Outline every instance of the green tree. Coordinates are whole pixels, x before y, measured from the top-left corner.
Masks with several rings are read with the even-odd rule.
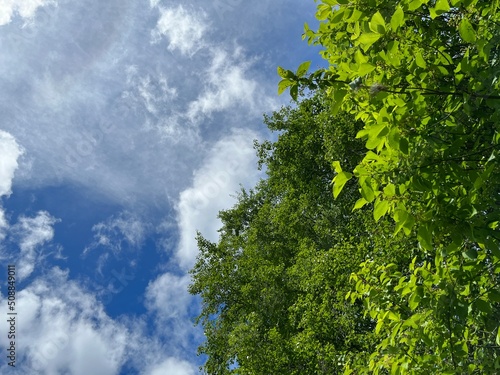
[[[367,259],[351,278],[355,284],[348,296],[353,301],[364,300],[365,314],[376,321],[374,332],[377,343],[366,364],[352,356],[344,373],[442,373],[496,373],[500,371],[500,293],[499,168],[500,128],[499,63],[500,27],[499,1],[486,0],[322,0],[318,6],[317,18],[322,22],[316,32],[306,27],[304,36],[309,42],[323,46],[322,56],[329,62],[331,68],[307,74],[309,63],[302,64],[296,73],[279,67],[278,72],[283,78],[279,85],[280,93],[288,87],[294,99],[302,87],[326,89],[334,103],[333,112],[349,114],[364,124],[355,137],[365,141],[364,158],[353,168],[347,167],[341,158],[335,163],[334,196],[342,198],[341,190],[352,178],[356,179],[361,195],[354,208],[372,204],[374,220],[379,220],[387,215],[394,220],[394,235],[402,233],[419,242],[418,246],[406,250],[416,255],[403,266],[380,259]]]
[[[349,277],[369,253],[372,259],[387,258],[400,265],[408,262],[413,254],[403,252],[408,246],[401,235],[389,239],[391,225],[386,219],[375,224],[368,210],[352,211],[352,207],[359,197],[355,183],[347,183],[341,197],[335,201],[331,198],[332,160],[341,160],[346,167],[353,168],[362,158],[363,142],[354,136],[363,126],[349,115],[331,115],[331,102],[321,93],[298,103],[297,108],[285,108],[264,119],[269,128],[279,134],[276,142],[267,141],[256,145],[261,167],[266,167],[267,177],[250,192],[242,190],[234,207],[219,214],[223,224],[218,243],[212,243],[198,235],[200,255],[192,273],[193,281],[189,292],[202,296],[203,308],[199,320],[205,329],[206,341],[199,351],[208,356],[204,371],[213,374],[342,374],[345,361],[350,357],[371,352],[374,348],[373,332],[374,320],[363,316],[363,304],[359,301],[352,304],[344,298],[349,289]]]

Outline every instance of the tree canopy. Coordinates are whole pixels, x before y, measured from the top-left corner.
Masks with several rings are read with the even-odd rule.
[[[278,140],[255,145],[262,165],[269,176],[250,191],[241,191],[236,206],[219,214],[223,224],[217,244],[198,236],[199,254],[190,291],[203,297],[203,309],[199,319],[208,337],[200,352],[209,355],[204,369],[211,374],[421,374],[496,373],[500,371],[500,170],[497,158],[500,146],[499,44],[500,32],[499,0],[323,0],[317,5],[318,31],[305,26],[304,39],[323,47],[322,55],[330,67],[309,73],[310,62],[302,63],[296,71],[279,68],[279,94],[289,88],[297,107],[282,109],[264,120],[271,130],[279,132]],[[312,92],[310,98],[301,94],[305,89]]]

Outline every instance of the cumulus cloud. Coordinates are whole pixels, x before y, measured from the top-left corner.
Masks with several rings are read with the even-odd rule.
[[[17,326],[18,336],[25,338],[16,342],[16,348],[19,354],[18,360],[23,359],[23,365],[18,364],[19,374],[26,375],[30,374],[48,375],[67,373],[78,375],[96,374],[101,375],[115,375],[124,361],[129,331],[125,326],[115,322],[105,314],[101,305],[90,295],[84,292],[76,283],[69,281],[66,273],[55,267],[45,278],[37,280],[17,294],[17,318],[24,323]],[[6,324],[1,324],[0,329],[2,336],[7,337]],[[6,351],[7,340],[1,340],[0,345],[1,351]],[[9,373],[9,368],[5,365],[0,367],[1,373]],[[7,303],[2,299],[1,304]]]
[[[203,37],[207,30],[206,17],[204,13],[198,12],[191,9],[187,10],[181,4],[176,7],[164,9],[160,7],[160,18],[155,29],[152,34],[155,42],[165,36],[169,42],[168,49],[172,51],[179,50],[183,55],[192,56],[202,47],[204,42]],[[156,5],[154,2],[152,5]]]
[[[186,270],[193,266],[197,253],[197,245],[195,240],[196,230],[200,231],[206,238],[213,241],[217,240],[217,232],[221,224],[220,220],[214,220],[221,209],[229,208],[234,201],[229,196],[240,191],[240,184],[247,186],[253,186],[259,178],[259,173],[256,167],[256,157],[253,148],[253,140],[258,137],[253,131],[241,130],[234,130],[232,134],[217,142],[212,149],[205,162],[199,169],[195,171],[192,186],[186,189],[180,193],[179,202],[177,206],[177,221],[180,233],[180,240],[176,255],[181,267]]]
[[[34,17],[38,8],[48,5],[57,3],[53,0],[0,0],[0,25],[4,25],[10,23],[13,16],[16,13],[24,19],[28,21]]]
[[[23,149],[18,144],[12,135],[4,131],[0,130],[0,196],[9,196],[11,193],[12,181],[14,177],[14,173],[18,167],[18,159],[23,153]]]
[[[0,197],[4,196],[8,196],[11,194],[12,182],[14,178],[14,174],[18,167],[18,159],[24,152],[12,135],[4,131],[0,130]],[[4,239],[9,225],[2,207],[0,205],[0,242]]]
[[[169,273],[165,273],[149,284],[146,293],[146,305],[149,311],[153,312],[158,314],[159,319],[186,318],[188,307],[192,298],[187,290],[190,280],[189,275],[179,276]]]
[[[19,375],[48,375],[61,374],[84,375],[117,375],[126,367],[133,373],[148,375],[170,374],[181,375],[190,375],[195,373],[195,366],[173,353],[175,348],[165,346],[157,338],[148,335],[148,330],[144,319],[127,317],[118,321],[111,318],[105,313],[102,304],[75,282],[68,278],[68,271],[63,271],[57,267],[50,270],[46,276],[35,280],[23,290],[18,291],[16,300],[17,314],[16,318],[23,323],[16,326],[17,336],[24,339],[16,340],[17,360],[15,373]],[[0,324],[0,336],[7,337],[8,326],[5,321]],[[0,367],[0,373],[7,374],[12,370],[4,361]],[[0,340],[0,350],[6,353],[8,346],[7,340]],[[0,304],[6,305],[5,296],[0,295]]]
[[[195,304],[195,297],[191,296],[188,291],[188,287],[190,283],[190,275],[177,275],[166,271],[155,280],[150,282],[146,290],[145,297],[145,305],[149,314],[153,319],[156,334],[163,339],[165,343],[171,347],[169,354],[178,358],[188,358],[192,357],[193,349],[201,342],[203,333],[201,327],[194,327],[192,318],[196,315],[193,311]],[[179,363],[171,358],[152,371],[152,374],[160,373],[171,374],[177,374],[173,369],[177,366],[184,371],[191,371],[192,367],[186,363]],[[172,365],[172,372],[159,372],[161,368],[164,370],[170,368]]]
[[[193,375],[197,372],[195,367],[187,361],[180,360],[176,358],[171,358],[166,359],[165,361],[153,367],[147,371],[142,374],[147,375],[164,375],[168,374],[183,375]]]
[[[39,254],[38,249],[53,239],[54,233],[53,226],[58,220],[45,211],[39,211],[36,216],[32,217],[21,216],[18,221],[11,229],[11,233],[15,238],[21,252],[17,255],[18,273],[18,278],[22,280],[30,275],[34,270]]]

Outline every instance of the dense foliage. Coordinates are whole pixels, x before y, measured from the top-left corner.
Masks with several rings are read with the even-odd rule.
[[[306,24],[305,39],[324,48],[322,54],[331,67],[308,74],[309,63],[302,64],[296,72],[280,68],[279,93],[288,88],[294,100],[305,88],[317,93],[300,101],[295,109],[285,108],[265,120],[270,129],[280,132],[278,140],[257,145],[257,153],[269,176],[251,191],[241,191],[236,207],[220,213],[223,225],[216,245],[199,236],[200,255],[194,268],[191,292],[203,297],[203,311],[199,318],[208,338],[199,351],[209,356],[204,369],[211,374],[475,374],[500,374],[500,167],[497,159],[500,146],[500,46],[499,0],[322,0],[318,6],[319,30],[313,31]]]
[[[355,208],[374,202],[374,220],[389,214],[395,222],[395,234],[401,231],[419,241],[416,257],[403,268],[387,262],[366,261],[351,279],[357,284],[350,294],[351,300],[364,299],[367,314],[376,321],[377,346],[368,365],[354,362],[346,367],[346,374],[353,369],[358,373],[496,373],[500,371],[499,301],[500,241],[499,222],[499,167],[497,158],[500,145],[499,57],[500,30],[498,1],[465,0],[406,0],[400,1],[378,0],[325,0],[318,7],[317,18],[323,22],[316,32],[306,28],[305,36],[310,42],[324,46],[323,55],[332,67],[306,76],[308,64],[303,64],[297,73],[281,69],[280,91],[289,86],[294,97],[300,85],[326,88],[335,102],[334,110],[351,114],[365,123],[357,137],[366,140],[364,158],[354,169],[343,168],[342,162],[336,164],[334,195],[338,196],[345,183],[355,176],[362,194]]]
[[[235,373],[242,374],[328,374],[341,372],[344,358],[352,353],[363,353],[373,347],[373,320],[362,317],[362,303],[352,304],[344,300],[349,288],[349,276],[368,253],[378,253],[375,257],[389,257],[397,263],[404,248],[401,239],[387,240],[383,234],[390,235],[388,222],[382,221],[376,225],[366,211],[351,212],[358,195],[355,184],[347,184],[342,199],[334,202],[331,195],[332,160],[341,159],[347,166],[354,167],[360,160],[364,144],[354,137],[362,124],[347,116],[334,116],[329,113],[330,104],[321,94],[301,102],[297,108],[285,108],[265,120],[269,128],[280,133],[277,142],[265,142],[256,146],[261,165],[266,167],[268,178],[249,192],[241,191],[236,207],[219,213],[223,223],[218,244],[211,243],[199,236],[200,255],[194,268],[191,292],[202,295],[204,306],[201,318],[208,341],[199,351],[209,356],[205,368],[209,374]]]

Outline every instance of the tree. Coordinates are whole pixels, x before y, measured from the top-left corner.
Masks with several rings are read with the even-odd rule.
[[[198,235],[199,258],[192,271],[193,281],[189,292],[202,296],[203,306],[199,321],[205,329],[206,341],[199,352],[208,356],[204,369],[211,374],[342,374],[345,359],[358,355],[362,356],[374,349],[373,333],[374,323],[370,317],[362,317],[363,305],[359,301],[352,304],[344,299],[349,287],[349,277],[369,253],[374,260],[383,257],[399,264],[408,262],[412,254],[403,252],[409,245],[402,235],[389,239],[391,223],[384,219],[375,224],[368,210],[352,211],[352,207],[358,198],[357,185],[347,182],[341,198],[336,201],[331,198],[332,160],[342,160],[342,164],[352,169],[362,158],[363,143],[354,137],[363,125],[348,115],[332,116],[330,101],[320,91],[312,97],[304,99],[294,108],[285,108],[264,119],[269,128],[280,133],[276,142],[267,141],[256,145],[261,167],[266,167],[267,178],[250,191],[242,190],[234,207],[219,214],[223,224],[218,243],[212,243]]]
[[[280,93],[288,87],[294,99],[302,87],[326,89],[334,103],[333,112],[349,114],[364,124],[355,137],[365,140],[364,158],[352,169],[340,159],[335,163],[334,196],[342,199],[344,185],[356,179],[361,196],[355,205],[356,209],[372,203],[374,220],[379,220],[387,215],[394,220],[394,235],[401,233],[418,241],[418,247],[406,250],[416,255],[403,266],[379,258],[366,260],[352,277],[353,290],[346,295],[353,301],[364,300],[365,314],[376,321],[374,332],[377,343],[367,364],[352,358],[345,368],[345,373],[450,373],[498,373],[500,366],[500,297],[499,164],[497,158],[500,146],[499,46],[500,36],[498,1],[470,0],[323,0],[318,6],[317,18],[322,22],[316,32],[306,27],[304,36],[310,42],[324,47],[322,54],[331,68],[307,74],[309,63],[302,64],[296,73],[279,67],[278,72],[283,78],[279,85]]]

